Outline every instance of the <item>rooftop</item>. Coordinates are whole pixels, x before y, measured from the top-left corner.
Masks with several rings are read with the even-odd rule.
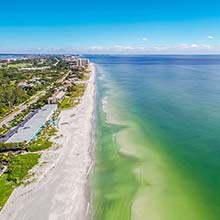
[[[7,143],[18,142],[22,142],[26,141],[28,142],[32,140],[46,122],[52,115],[56,110],[57,109],[57,105],[55,104],[49,104],[51,105],[46,105],[39,110],[31,119],[24,124],[24,126],[19,128],[17,132],[7,140]]]

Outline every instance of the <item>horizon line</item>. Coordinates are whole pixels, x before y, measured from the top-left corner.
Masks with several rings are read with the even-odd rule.
[[[90,55],[88,56],[94,55],[98,55],[100,56],[105,55],[112,56],[110,55],[131,56],[167,56],[198,56],[215,55],[220,55],[220,53],[149,53],[143,54],[145,53],[48,53],[34,53],[36,52],[30,53],[17,53],[19,52],[13,53],[1,53],[0,51],[0,55]]]

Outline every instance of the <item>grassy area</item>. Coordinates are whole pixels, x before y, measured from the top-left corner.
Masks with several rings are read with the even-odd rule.
[[[89,79],[90,73],[89,75],[90,71],[85,71],[85,73],[83,75],[82,80],[84,80],[85,81]]]
[[[51,142],[47,139],[42,138],[38,138],[37,140],[32,143],[28,149],[29,151],[34,152],[43,150],[48,148],[52,146],[52,142]]]
[[[63,100],[60,105],[61,110],[62,109],[66,109],[71,108],[75,106],[79,103],[80,99],[83,95],[85,91],[86,87],[86,84],[82,83],[83,84],[78,84],[72,87],[67,93],[67,95]]]
[[[0,178],[0,210],[2,209],[4,205],[7,201],[12,192],[16,186],[17,185],[13,182],[7,180],[7,174],[3,174]]]
[[[22,182],[28,174],[29,171],[37,164],[40,157],[40,154],[26,154],[24,155],[20,155],[16,156],[14,160],[12,161],[7,170],[0,178],[0,210],[4,205],[7,201],[12,192],[15,187],[22,183]]]
[[[51,126],[47,126],[49,127],[44,128],[41,132],[37,140],[36,140],[31,143],[30,144],[28,148],[29,151],[34,152],[39,151],[50,148],[51,147],[53,143],[50,141],[50,137],[54,135],[55,135],[57,130],[53,127]]]
[[[0,136],[6,134],[9,129],[6,127],[0,127]]]
[[[21,112],[21,113],[16,116],[15,116],[13,120],[9,122],[10,127],[14,127],[21,123],[23,119],[26,115],[25,112]]]
[[[7,172],[8,176],[6,180],[11,181],[18,185],[18,184],[22,183],[22,181],[27,175],[30,169],[32,169],[38,162],[39,157],[40,159],[40,154],[27,154],[23,155],[16,156],[13,162],[9,165]]]
[[[67,96],[66,96],[61,103],[60,106],[61,109],[66,109],[71,107],[71,97]]]
[[[28,63],[19,63],[15,64],[11,64],[7,65],[7,68],[21,68],[32,67],[32,64]]]
[[[72,97],[81,97],[83,95],[86,88],[86,84],[82,83],[83,84],[77,84],[74,88],[74,89],[71,93]]]

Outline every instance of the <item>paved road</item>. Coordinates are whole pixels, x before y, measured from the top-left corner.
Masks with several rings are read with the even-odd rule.
[[[57,66],[57,64],[61,61],[59,60],[56,58],[54,58],[58,61],[54,64],[53,65],[53,66]]]
[[[56,82],[58,83],[62,83],[69,75],[69,74],[73,71],[69,70],[66,75],[64,75],[61,79]]]
[[[19,110],[13,111],[15,112],[11,114],[2,121],[0,122],[0,126],[1,128],[3,124],[8,125],[8,123],[12,120],[19,114],[24,110],[26,109],[32,104],[38,101],[39,98],[45,94],[45,91],[42,91],[39,95],[39,93],[32,97],[30,102],[29,102],[25,104],[20,105],[14,108]]]
[[[14,108],[19,110],[13,111],[15,112],[11,114],[2,121],[0,123],[0,127],[5,124],[5,125],[9,125],[7,124],[12,120],[19,114],[24,110],[26,109],[32,104],[38,101],[38,99],[44,95],[45,95],[46,91],[50,89],[54,84],[53,82],[47,89],[39,93],[32,97],[30,98],[33,99],[29,102],[25,104],[22,104]],[[66,75],[64,75],[61,79],[56,82],[56,83],[60,83],[64,81],[71,72],[71,71],[72,70],[68,71]]]

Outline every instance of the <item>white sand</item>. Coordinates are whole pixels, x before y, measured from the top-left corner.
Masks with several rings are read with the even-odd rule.
[[[90,67],[92,71],[91,77],[88,81],[88,85],[84,95],[79,105],[75,108],[71,110],[62,111],[58,136],[60,137],[54,140],[60,147],[54,147],[44,152],[40,160],[40,164],[34,168],[33,182],[32,182],[26,186],[21,186],[14,190],[14,191],[6,204],[0,214],[0,219],[3,220],[84,220],[89,219],[89,197],[88,180],[89,174],[93,165],[92,156],[93,136],[92,132],[93,126],[95,99],[95,68],[92,63]]]

